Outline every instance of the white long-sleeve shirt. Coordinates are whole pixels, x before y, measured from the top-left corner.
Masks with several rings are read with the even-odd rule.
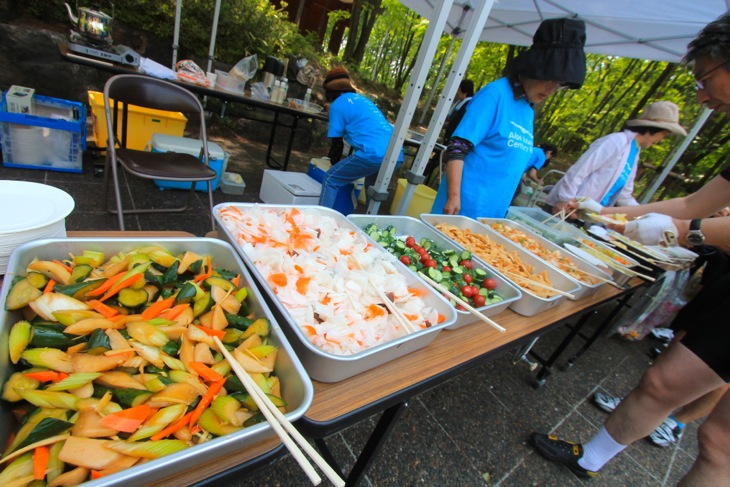
[[[547,203],[553,205],[561,201],[568,201],[574,198],[586,196],[600,202],[607,194],[621,174],[627,161],[634,140],[637,134],[629,129],[622,132],[610,134],[596,140],[579,159],[556,184],[546,198]],[[619,193],[616,205],[621,206],[639,205],[633,196],[634,180],[636,175],[640,151],[637,151],[636,159],[633,164],[630,174],[624,186]]]

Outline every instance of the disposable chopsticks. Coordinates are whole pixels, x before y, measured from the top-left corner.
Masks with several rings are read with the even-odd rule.
[[[609,279],[596,275],[575,267],[576,268],[572,268],[573,271],[580,273],[586,276],[597,280],[603,282],[605,282],[611,285],[620,289],[624,289],[613,281],[614,280]]]
[[[441,292],[445,294],[478,318],[488,324],[502,333],[503,333],[507,330],[495,322],[452,293],[442,285],[433,280],[422,272],[419,272],[419,276]]]
[[[557,294],[565,296],[571,299],[575,299],[575,296],[573,294],[563,291],[542,283],[536,281],[527,277],[522,276],[511,272],[500,269],[500,272],[512,278],[517,278],[532,285],[551,291]]]
[[[218,348],[227,360],[233,370],[281,440],[302,468],[313,484],[318,485],[322,480],[297,445],[301,447],[323,471],[327,477],[334,485],[344,487],[345,482],[316,451],[286,418],[263,392],[238,362],[225,347],[218,337],[213,338]]]

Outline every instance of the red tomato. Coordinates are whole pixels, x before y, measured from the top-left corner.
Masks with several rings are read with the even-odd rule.
[[[473,303],[475,307],[480,307],[484,306],[486,302],[486,298],[480,294],[476,294],[473,298]]]
[[[472,269],[473,265],[472,261],[468,260],[465,259],[460,262],[460,265],[466,268],[467,269]]]
[[[485,288],[489,290],[493,290],[495,289],[497,285],[496,281],[492,278],[487,278],[483,281],[482,286]]]
[[[415,238],[411,236],[410,236],[406,238],[405,243],[407,247],[411,248],[415,246],[416,242]]]
[[[471,283],[473,279],[471,275],[469,274],[464,274],[463,276],[463,280],[468,284],[470,284]]]
[[[424,263],[425,268],[426,267],[435,268],[437,267],[437,264],[435,260],[431,259],[427,259]]]
[[[410,265],[411,264],[411,260],[409,256],[405,255],[402,255],[399,260],[404,264],[406,265]]]
[[[461,286],[460,290],[463,295],[468,298],[469,298],[473,296],[473,289],[471,286],[466,285],[462,286]]]
[[[415,244],[412,246],[413,250],[414,250],[419,253],[423,250],[425,250],[422,247],[416,244]]]
[[[452,270],[450,266],[443,266],[442,270],[445,272],[451,272],[451,270]]]
[[[480,290],[479,286],[471,285],[473,292],[473,296],[475,296],[479,294],[479,290]]]
[[[430,260],[430,255],[426,252],[424,250],[424,252],[420,254],[420,262],[424,263],[429,260]]]

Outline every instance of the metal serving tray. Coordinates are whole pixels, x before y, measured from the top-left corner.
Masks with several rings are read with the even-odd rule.
[[[527,227],[509,219],[479,218],[479,221],[487,226],[495,233],[500,233],[490,227],[494,223],[501,223],[509,228],[521,231],[537,241],[546,249],[570,259],[575,263],[575,268],[603,279],[611,280],[612,276],[593,265],[567,251],[558,245],[532,231]],[[589,284],[578,279],[565,272],[556,266],[554,266],[560,272],[568,277],[577,281],[580,285],[580,290],[574,294],[576,300],[592,295],[602,286],[606,284],[605,280],[594,284]],[[547,263],[549,262],[540,259]]]
[[[342,356],[323,351],[311,343],[284,305],[271,290],[266,280],[240,246],[236,244],[236,239],[227,228],[220,216],[220,210],[224,207],[234,207],[244,212],[255,206],[265,210],[280,211],[295,208],[288,205],[273,205],[234,203],[221,203],[214,208],[214,214],[219,230],[220,236],[232,243],[257,280],[262,291],[278,317],[286,324],[283,328],[310,377],[321,382],[338,382],[424,347],[433,341],[438,333],[455,322],[456,313],[453,307],[430,286],[402,267],[402,273],[406,279],[409,287],[424,290],[423,299],[446,318],[442,323],[406,336],[401,337],[352,355]],[[366,234],[342,214],[332,209],[318,206],[297,206],[300,211],[317,211],[321,214],[333,218],[341,227],[348,228],[361,235],[364,240],[368,240]]]
[[[580,283],[566,276],[555,268],[513,242],[500,235],[477,221],[463,216],[456,215],[422,214],[421,219],[428,225],[438,231],[435,226],[440,223],[446,223],[464,230],[468,229],[474,233],[485,235],[508,250],[514,250],[526,264],[533,266],[535,272],[547,271],[550,280],[556,289],[572,294],[580,291]],[[512,310],[524,316],[532,316],[544,310],[557,305],[566,299],[564,295],[556,295],[549,298],[543,298],[519,286],[523,297],[511,306]],[[489,267],[501,275],[498,269],[494,268],[490,263],[486,262]],[[510,277],[504,276],[509,282],[516,283]],[[465,247],[454,242],[460,249]]]
[[[510,206],[506,215],[507,219],[515,221],[533,230],[533,232],[550,241],[559,245],[566,243],[574,244],[577,238],[585,234],[580,229],[569,223],[562,221],[556,216],[535,207],[528,207]],[[548,222],[544,222],[552,217]]]
[[[368,224],[373,223],[383,228],[391,225],[395,228],[398,235],[411,235],[419,241],[424,237],[433,241],[439,248],[461,250],[453,241],[421,221],[412,217],[404,216],[356,215],[348,215],[349,219],[361,228]],[[486,316],[493,316],[503,311],[523,296],[518,288],[478,260],[474,261],[476,267],[484,270],[497,281],[497,292],[504,300],[500,302],[483,306],[476,309]],[[457,318],[453,325],[445,329],[452,330],[474,322],[481,323],[470,312],[456,310]]]
[[[274,369],[281,382],[283,399],[288,403],[290,410],[284,415],[292,422],[302,417],[311,404],[313,396],[313,386],[303,367],[256,287],[252,278],[233,248],[221,240],[205,238],[117,238],[113,239],[93,238],[70,238],[66,239],[49,239],[32,241],[16,248],[10,258],[7,272],[4,277],[0,301],[4,304],[0,309],[0,382],[4,382],[16,368],[9,362],[8,337],[10,329],[15,322],[22,319],[19,311],[5,311],[4,306],[13,278],[18,275],[24,275],[28,264],[36,257],[43,260],[66,258],[70,253],[81,254],[84,249],[104,252],[107,256],[122,251],[127,251],[140,246],[157,244],[176,254],[181,254],[188,250],[204,255],[210,255],[215,266],[238,272],[249,291],[247,301],[252,312],[271,321],[270,341],[280,349]],[[246,448],[275,434],[268,422],[264,422],[187,449],[83,484],[89,487],[140,485],[150,485],[159,480]],[[0,417],[3,425],[13,424],[10,404],[0,400]],[[0,428],[0,443],[7,444],[9,428]]]
[[[618,250],[606,245],[602,242],[586,234],[584,234],[576,239],[576,246],[583,248],[588,247],[579,240],[583,240],[589,242],[598,247],[606,250],[610,253],[617,255],[629,263],[625,266],[616,261],[615,266],[609,266],[614,282],[622,286],[626,284],[631,278],[635,277],[639,274],[645,274],[645,270],[635,270],[640,263],[628,255]],[[566,250],[571,251],[567,247]]]

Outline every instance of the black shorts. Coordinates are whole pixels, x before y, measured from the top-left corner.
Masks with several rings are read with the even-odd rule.
[[[730,382],[730,274],[721,278],[703,290],[679,312],[671,327],[678,330],[686,330],[686,335],[681,342],[727,382]]]

